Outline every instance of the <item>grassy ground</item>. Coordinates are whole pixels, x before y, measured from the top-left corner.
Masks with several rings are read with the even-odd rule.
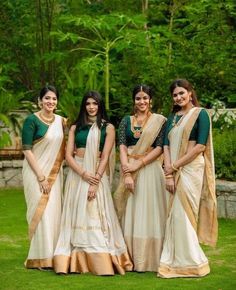
[[[219,237],[217,248],[213,249],[206,247],[204,249],[210,261],[211,270],[211,274],[203,278],[168,279],[168,280],[157,278],[155,273],[128,273],[124,276],[102,277],[95,276],[88,274],[60,276],[52,272],[43,272],[36,270],[28,270],[24,268],[23,262],[27,255],[28,246],[27,231],[27,226],[25,218],[26,209],[22,190],[12,190],[0,190],[0,289],[8,290],[19,289],[17,290],[64,289],[76,289],[105,290],[109,289],[142,290],[160,289],[169,290],[175,289],[208,290],[227,290],[236,289],[236,220],[220,220]]]

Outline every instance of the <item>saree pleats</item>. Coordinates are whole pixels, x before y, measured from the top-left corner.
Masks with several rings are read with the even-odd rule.
[[[61,145],[62,145],[64,137],[62,125],[62,119],[60,116],[56,115],[55,121],[50,126],[44,138],[34,145],[32,150],[40,167],[44,173],[46,177],[48,177],[53,168],[57,166],[57,173],[54,177],[50,194],[44,198],[40,190],[39,184],[35,175],[26,159],[23,161],[23,172],[22,170],[23,177],[24,191],[27,207],[27,220],[30,227],[33,218],[40,205],[40,201],[47,202],[40,215],[39,219],[36,223],[31,236],[30,247],[27,259],[25,263],[26,268],[53,267],[53,256],[59,233],[61,213],[61,203],[63,180],[63,175],[61,166],[61,162],[56,162],[58,156],[64,154],[59,150],[64,150]]]
[[[54,255],[54,269],[56,273],[81,273],[90,272],[97,275],[114,275],[114,273],[124,274],[127,271],[131,271],[133,266],[128,254],[119,223],[114,208],[110,190],[109,179],[105,172],[99,184],[95,199],[91,201],[87,199],[89,184],[84,180],[70,168],[67,178],[65,188],[65,193],[60,234],[56,249]],[[75,157],[76,162],[91,172],[94,172],[96,165],[93,156],[97,155],[96,149],[93,153],[94,144],[97,144],[96,128],[91,127],[87,141],[86,150],[84,158]]]

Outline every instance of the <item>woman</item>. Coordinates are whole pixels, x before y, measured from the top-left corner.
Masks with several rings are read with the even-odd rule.
[[[116,272],[124,274],[126,270],[132,270],[132,263],[129,258],[117,217],[115,213],[110,191],[108,163],[112,156],[112,149],[114,148],[115,132],[114,128],[107,120],[104,104],[99,94],[95,91],[90,91],[83,98],[78,118],[70,130],[66,152],[66,159],[70,168],[65,187],[65,198],[64,202],[60,235],[55,252],[54,263],[54,268],[56,273],[81,273],[90,272],[97,275],[112,275]]]
[[[23,125],[22,138],[23,150],[25,157],[23,164],[23,179],[24,191],[27,207],[27,219],[29,226],[30,247],[27,259],[25,263],[26,268],[51,268],[53,265],[53,255],[58,237],[60,224],[61,210],[62,182],[62,163],[64,156],[65,145],[64,141],[63,124],[64,120],[61,116],[54,114],[58,101],[59,96],[57,90],[52,86],[46,86],[40,91],[39,102],[39,106],[41,110],[27,117]]]
[[[172,195],[170,201],[170,210],[167,222],[165,238],[159,269],[159,276],[164,278],[181,277],[199,277],[207,275],[210,271],[208,261],[199,244],[199,241],[214,246],[217,238],[217,218],[215,188],[214,166],[210,120],[208,113],[205,109],[199,108],[196,94],[192,86],[187,80],[181,79],[175,81],[170,85],[170,90],[174,103],[173,112],[168,119],[166,128],[164,144],[164,158],[166,182],[166,188]]]
[[[120,183],[114,197],[116,208],[121,222],[126,243],[130,254],[134,263],[134,270],[140,272],[149,271],[153,271],[157,272],[163,243],[166,217],[166,202],[164,174],[162,168],[162,161],[160,157],[162,153],[163,132],[165,121],[166,120],[162,115],[151,113],[152,95],[151,88],[145,85],[137,85],[133,91],[134,115],[124,117],[121,122],[119,128],[120,159],[121,163],[121,176]]]

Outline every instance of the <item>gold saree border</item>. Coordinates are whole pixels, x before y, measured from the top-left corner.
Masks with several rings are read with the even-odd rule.
[[[181,203],[184,208],[189,219],[193,227],[196,231],[198,235],[199,242],[213,247],[216,245],[218,234],[217,207],[215,188],[214,162],[213,157],[213,151],[211,121],[209,114],[206,109],[206,111],[208,114],[210,122],[210,130],[205,150],[203,153],[203,155],[205,162],[205,166],[203,184],[199,208],[199,213],[197,218],[191,209],[191,206],[186,195],[182,186],[179,182],[181,169],[176,172],[175,176],[175,180],[177,188],[177,192],[180,199]],[[202,109],[203,108],[194,108],[192,114],[184,128],[183,133],[181,144],[178,156],[178,159],[182,157],[186,152],[188,144],[189,137],[192,129]],[[173,197],[170,201],[173,202]]]
[[[74,250],[70,256],[58,255],[54,257],[53,261],[55,273],[65,273],[63,274],[72,273],[86,273],[90,272],[96,275],[113,275],[117,273],[124,275],[126,271],[132,271],[133,265],[128,253],[126,252],[120,255],[112,255],[109,253],[89,253],[84,251],[80,251]]]
[[[49,258],[44,258],[46,259],[27,259],[24,264],[26,268],[30,269],[39,268],[53,268],[53,259]]]
[[[201,265],[184,267],[171,267],[165,264],[161,263],[160,267],[158,268],[158,272],[157,276],[162,278],[166,278],[189,277],[201,277],[205,276],[210,273],[210,268],[208,263],[205,263]]]
[[[29,228],[29,236],[30,240],[32,239],[34,234],[41,219],[43,215],[45,209],[47,205],[49,199],[50,193],[46,194],[42,194],[37,207],[30,223]],[[63,138],[61,145],[59,150],[54,164],[47,179],[50,186],[51,188],[55,181],[59,171],[61,167],[61,165],[64,159],[65,151],[65,138]]]
[[[142,133],[140,138],[134,147],[131,154],[134,155],[141,155],[145,153],[150,147],[153,143],[155,139],[158,135],[162,127],[166,120],[166,119],[163,115],[153,113],[147,122],[145,127]],[[131,193],[127,189],[124,184],[124,180],[121,168],[120,169],[120,178],[118,186],[113,196],[114,205],[116,210],[117,216],[121,224],[121,220],[126,208],[127,201]],[[138,172],[134,172],[131,176],[135,179]]]

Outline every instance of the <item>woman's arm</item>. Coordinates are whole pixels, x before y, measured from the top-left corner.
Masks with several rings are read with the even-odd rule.
[[[74,158],[74,152],[75,136],[75,132],[76,126],[74,125],[72,125],[70,130],[69,131],[68,140],[66,148],[66,155],[65,157],[68,164],[71,168],[87,182],[90,184],[98,184],[99,181],[98,180],[93,174],[86,171],[85,170],[82,166],[78,165]]]
[[[115,130],[113,125],[112,124],[108,124],[106,128],[106,137],[104,147],[101,156],[99,164],[95,177],[100,181],[105,170],[107,165],[112,148],[114,146],[115,138]],[[90,185],[89,187],[88,194],[88,200],[90,201],[96,198],[96,193],[98,188],[98,184],[94,185]]]

